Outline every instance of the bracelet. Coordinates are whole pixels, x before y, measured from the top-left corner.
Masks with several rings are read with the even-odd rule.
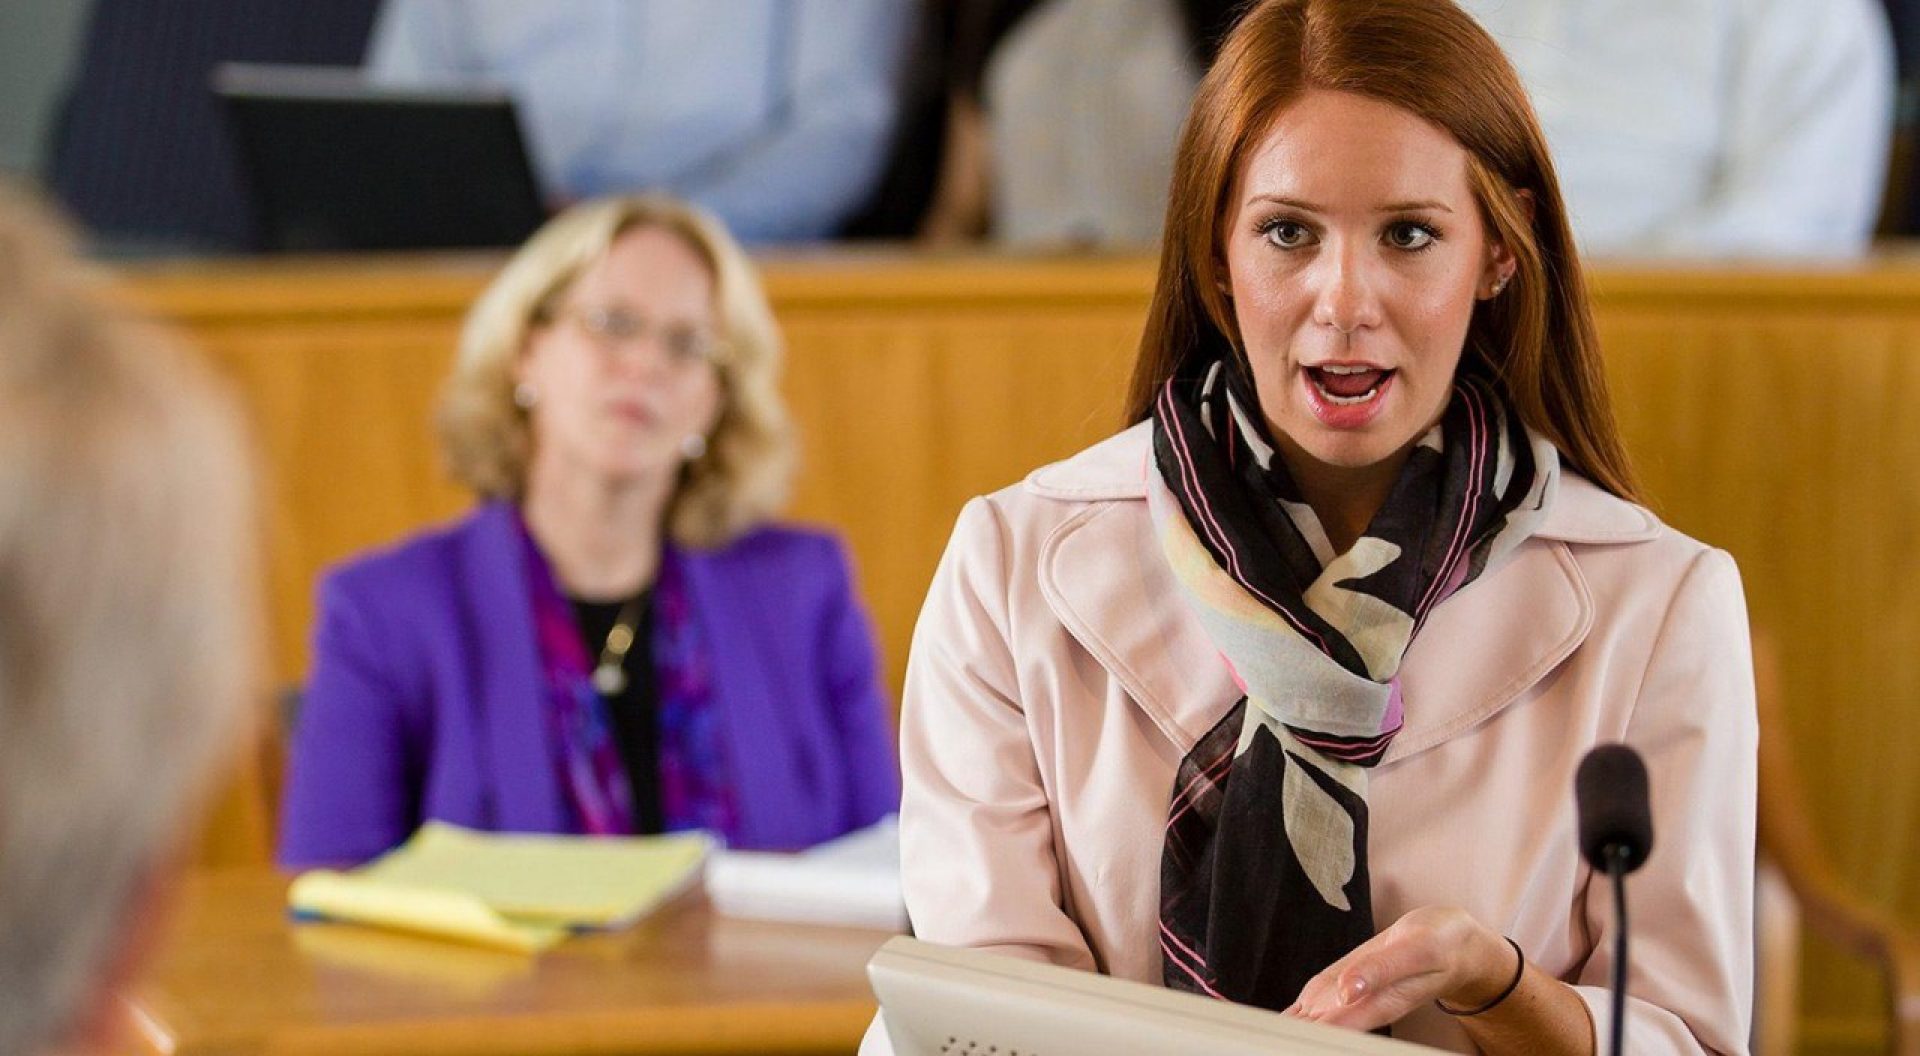
[[[1510,937],[1504,937],[1515,952],[1518,961],[1513,978],[1499,994],[1486,1003],[1471,1009],[1459,1009],[1451,1007],[1442,1000],[1436,999],[1435,1003],[1438,1008],[1449,1015],[1459,1017],[1477,1016],[1490,1010],[1499,1005],[1516,990],[1524,975],[1526,962],[1520,946]]]

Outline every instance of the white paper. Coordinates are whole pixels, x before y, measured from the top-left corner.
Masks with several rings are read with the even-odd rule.
[[[732,851],[713,854],[705,876],[709,900],[717,912],[732,917],[840,925],[902,931],[908,927],[899,874],[899,837],[896,817],[889,816],[874,825],[796,854]]]

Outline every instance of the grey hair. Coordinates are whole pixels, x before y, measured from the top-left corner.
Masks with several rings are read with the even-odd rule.
[[[246,727],[244,703],[258,673],[259,616],[251,467],[236,412],[203,366],[156,329],[114,309],[88,282],[61,227],[23,193],[0,187],[0,1056],[41,1053],[67,1041],[116,956],[131,912],[173,856]]]

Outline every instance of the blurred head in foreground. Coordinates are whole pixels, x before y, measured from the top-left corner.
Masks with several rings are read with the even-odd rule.
[[[113,991],[136,968],[155,900],[210,787],[237,742],[257,656],[249,466],[236,414],[199,365],[163,334],[117,309],[90,287],[58,222],[18,191],[0,186],[0,1056],[93,1049],[108,1044],[120,1020]]]

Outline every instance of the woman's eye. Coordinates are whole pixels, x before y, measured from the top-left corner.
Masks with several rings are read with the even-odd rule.
[[[1386,235],[1388,241],[1393,247],[1404,250],[1415,251],[1423,249],[1432,244],[1436,237],[1432,229],[1423,224],[1411,222],[1398,222],[1388,228]]]
[[[1303,224],[1288,220],[1277,220],[1268,224],[1264,230],[1265,237],[1271,243],[1280,248],[1298,248],[1311,242],[1311,231]]]

